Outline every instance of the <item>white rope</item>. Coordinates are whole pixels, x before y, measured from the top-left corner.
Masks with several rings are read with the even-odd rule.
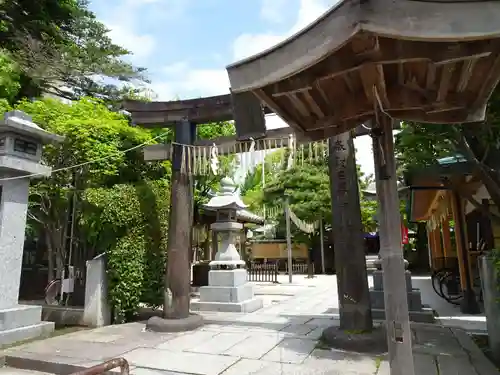
[[[166,136],[166,134],[162,134],[150,140],[143,143],[122,151],[119,151],[110,155],[74,165],[66,167],[54,169],[52,170],[52,174],[59,172],[64,171],[75,169],[87,165],[103,161],[121,154],[124,154],[129,152],[143,147],[160,138]],[[21,179],[34,177],[41,176],[45,176],[45,173],[33,173],[25,175],[12,177],[0,178],[0,182],[3,181],[17,180]]]

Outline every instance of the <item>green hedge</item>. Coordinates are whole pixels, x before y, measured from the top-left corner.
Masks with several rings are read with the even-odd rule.
[[[141,303],[155,307],[160,306],[163,302],[163,284],[166,261],[169,203],[169,181],[155,181],[131,185],[117,185],[111,188],[86,189],[84,196],[84,212],[81,224],[87,239],[99,253],[107,252],[107,265],[109,297],[115,324],[132,320],[136,315]]]

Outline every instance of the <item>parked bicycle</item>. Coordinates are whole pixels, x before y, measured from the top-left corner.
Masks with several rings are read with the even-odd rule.
[[[431,276],[432,286],[437,295],[446,300],[449,304],[460,305],[463,297],[460,279],[460,273],[459,269],[458,258],[454,257],[449,258],[438,258],[435,260],[436,264],[436,270],[432,272]],[[473,279],[473,284],[472,286],[480,302],[483,301],[480,276],[476,274]]]

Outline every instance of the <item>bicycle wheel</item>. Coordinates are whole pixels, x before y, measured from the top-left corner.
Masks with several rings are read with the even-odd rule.
[[[55,279],[49,283],[45,290],[45,303],[48,305],[55,305],[59,304],[61,289],[61,282],[59,279]]]
[[[442,296],[448,303],[456,305],[460,305],[460,301],[463,296],[461,292],[460,285],[460,277],[453,273],[448,273],[445,277],[440,280],[440,292]]]
[[[431,279],[432,286],[436,294],[442,298],[444,298],[443,294],[442,294],[440,286],[441,282],[442,279],[452,272],[452,271],[445,268],[432,272]]]

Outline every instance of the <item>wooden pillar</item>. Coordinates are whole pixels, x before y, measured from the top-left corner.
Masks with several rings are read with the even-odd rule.
[[[192,236],[192,222],[193,200],[192,183],[187,166],[187,156],[180,145],[173,145],[171,197],[171,205],[168,236],[168,259],[167,274],[165,280],[164,317],[170,319],[183,319],[189,317],[190,289],[190,255]],[[195,125],[186,120],[175,123],[175,142],[182,144],[192,144],[195,136]],[[168,289],[171,293],[171,300],[169,294]]]
[[[433,230],[433,234],[435,245],[435,251],[436,255],[440,260],[441,266],[445,266],[444,263],[444,259],[443,261],[444,256],[442,244],[441,229],[439,223],[438,224]]]
[[[435,271],[439,268],[439,265],[437,260],[436,245],[435,240],[434,231],[429,229],[429,227],[426,228],[426,229],[430,251],[432,269]]]
[[[463,296],[462,302],[460,307],[462,312],[468,314],[479,314],[480,310],[476,298],[475,293],[472,287],[472,281],[470,275],[467,235],[464,217],[463,206],[463,202],[458,193],[454,192],[453,191],[451,200],[453,215],[455,226],[455,233],[460,276],[460,279]]]
[[[443,253],[445,258],[452,257],[453,257],[453,250],[450,232],[449,220],[447,216],[442,222],[443,244]]]
[[[372,132],[377,194],[379,201],[380,254],[383,273],[384,297],[388,346],[389,352],[390,375],[415,375],[412,348],[412,336],[410,327],[403,252],[401,241],[399,202],[397,187],[397,180],[394,151],[394,143],[392,131],[393,120],[379,112],[375,119]]]
[[[353,139],[349,131],[329,139],[329,167],[332,213],[332,229],[334,238],[335,260],[339,300],[340,328],[346,330],[371,330],[373,326],[364,247],[357,172]]]

